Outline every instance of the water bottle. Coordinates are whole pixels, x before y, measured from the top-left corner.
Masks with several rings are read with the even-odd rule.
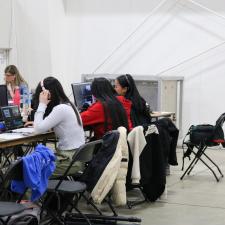
[[[14,92],[13,103],[14,105],[18,105],[20,108],[20,91],[19,87],[16,87]]]
[[[22,118],[23,122],[27,122],[29,111],[29,91],[27,87],[25,87],[27,86],[23,87],[23,91],[22,102]]]

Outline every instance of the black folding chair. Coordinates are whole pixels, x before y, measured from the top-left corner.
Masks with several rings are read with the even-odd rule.
[[[25,193],[21,195],[20,196],[18,200],[18,194],[13,193],[10,189],[10,185],[12,180],[23,180],[23,169],[22,158],[11,163],[8,168],[2,169],[5,170],[2,174],[2,181],[0,185],[0,201],[20,201]],[[15,196],[17,196],[16,198],[15,200]]]
[[[183,174],[180,178],[182,180],[186,174],[189,175],[197,163],[200,161],[211,171],[215,178],[218,183],[219,181],[219,177],[218,177],[213,169],[213,166],[216,167],[221,177],[223,177],[223,175],[219,167],[206,153],[206,149],[209,147],[215,146],[219,146],[221,144],[224,146],[225,143],[223,130],[222,127],[223,124],[225,119],[225,113],[223,113],[217,120],[215,126],[208,124],[202,124],[195,126],[191,126],[183,141],[183,149],[184,151],[185,146],[187,150],[183,152],[183,160],[182,171],[184,168],[184,158],[187,157],[190,159],[190,155],[194,153],[194,157],[187,168]],[[190,139],[186,140],[186,138],[188,135]],[[212,166],[209,165],[212,164]]]
[[[67,180],[68,173],[73,164],[77,161],[79,161],[85,163],[89,162],[92,159],[95,148],[102,143],[102,140],[98,140],[96,141],[90,142],[83,145],[78,149],[77,150],[73,157],[72,161],[63,175],[59,180],[49,180],[47,191],[48,195],[44,202],[43,203],[42,207],[42,211],[45,210],[49,213],[52,218],[51,222],[48,223],[51,224],[64,224],[64,219],[62,216],[62,214],[65,209],[59,206],[59,211],[57,212],[52,211],[49,207],[49,204],[54,197],[57,196],[62,195],[64,196],[63,200],[65,206],[71,206],[70,210],[74,209],[86,220],[88,224],[91,224],[88,218],[78,209],[77,205],[77,201],[73,202],[73,196],[71,199],[71,196],[79,195],[81,196],[90,204],[101,214],[101,213],[98,209],[84,194],[84,193],[86,189],[86,185],[84,182],[69,180]],[[76,200],[80,199],[80,197],[77,197]],[[66,201],[67,204],[65,204]]]
[[[10,185],[12,180],[23,180],[23,164],[21,159],[11,163],[9,167],[6,170],[4,174],[2,174],[2,181],[0,187],[0,224],[6,225],[10,222],[11,223],[10,219],[14,216],[14,215],[19,214],[28,209],[25,204],[20,204],[21,201],[27,190],[27,189],[21,194],[17,195],[19,194],[13,193],[10,189]],[[14,223],[15,221],[19,222],[25,218],[25,217],[30,220],[34,218],[37,223],[37,219],[36,217],[32,215],[25,214],[20,216],[18,216],[14,221],[13,219]]]

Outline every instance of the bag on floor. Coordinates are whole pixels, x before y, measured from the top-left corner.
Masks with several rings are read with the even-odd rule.
[[[22,212],[18,214],[16,214],[12,216],[7,224],[10,225],[38,225],[40,220],[40,207],[30,202],[26,202],[28,203],[23,203],[27,209]]]

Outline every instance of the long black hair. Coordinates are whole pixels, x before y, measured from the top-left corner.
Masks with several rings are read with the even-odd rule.
[[[129,129],[128,124],[128,120],[126,112],[122,104],[116,97],[116,93],[111,84],[106,78],[102,77],[98,78],[94,78],[94,79],[91,86],[91,90],[93,95],[98,101],[102,103],[104,110],[105,117],[105,121],[104,125],[105,127],[105,131],[107,131],[109,121],[111,122],[112,128],[112,129],[116,129],[120,126],[124,126],[128,131]]]
[[[124,88],[126,87],[127,89],[127,93],[126,91],[125,97],[130,100],[131,100],[132,104],[132,106],[135,110],[135,111],[139,112],[143,112],[144,108],[143,101],[143,99],[140,94],[137,88],[133,78],[130,74],[125,74],[127,75],[122,75],[116,78],[116,79],[120,85]]]
[[[55,106],[56,106],[60,104],[70,104],[74,111],[75,112],[78,124],[81,126],[82,124],[79,113],[78,111],[74,105],[69,99],[66,95],[61,84],[56,78],[52,77],[48,77],[43,80],[42,80],[44,88],[50,92],[51,98],[50,102],[48,103],[47,108],[45,112],[44,117],[48,116]],[[33,97],[33,101],[34,109],[36,110],[39,104],[39,96],[42,91],[42,85],[39,81],[39,83],[37,86],[35,93]]]

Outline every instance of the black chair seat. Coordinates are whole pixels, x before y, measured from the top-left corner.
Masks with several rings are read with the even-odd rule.
[[[78,193],[82,192],[86,190],[86,184],[82,182],[74,181],[70,181],[64,180],[66,181],[62,181],[62,182],[57,190],[58,192],[73,193]],[[58,185],[59,181],[60,180],[49,180],[48,187],[48,192],[54,192],[57,185]]]
[[[4,202],[0,201],[0,217],[6,216],[10,216],[16,214],[17,214],[24,211],[27,208],[23,205],[18,203],[12,202]]]

